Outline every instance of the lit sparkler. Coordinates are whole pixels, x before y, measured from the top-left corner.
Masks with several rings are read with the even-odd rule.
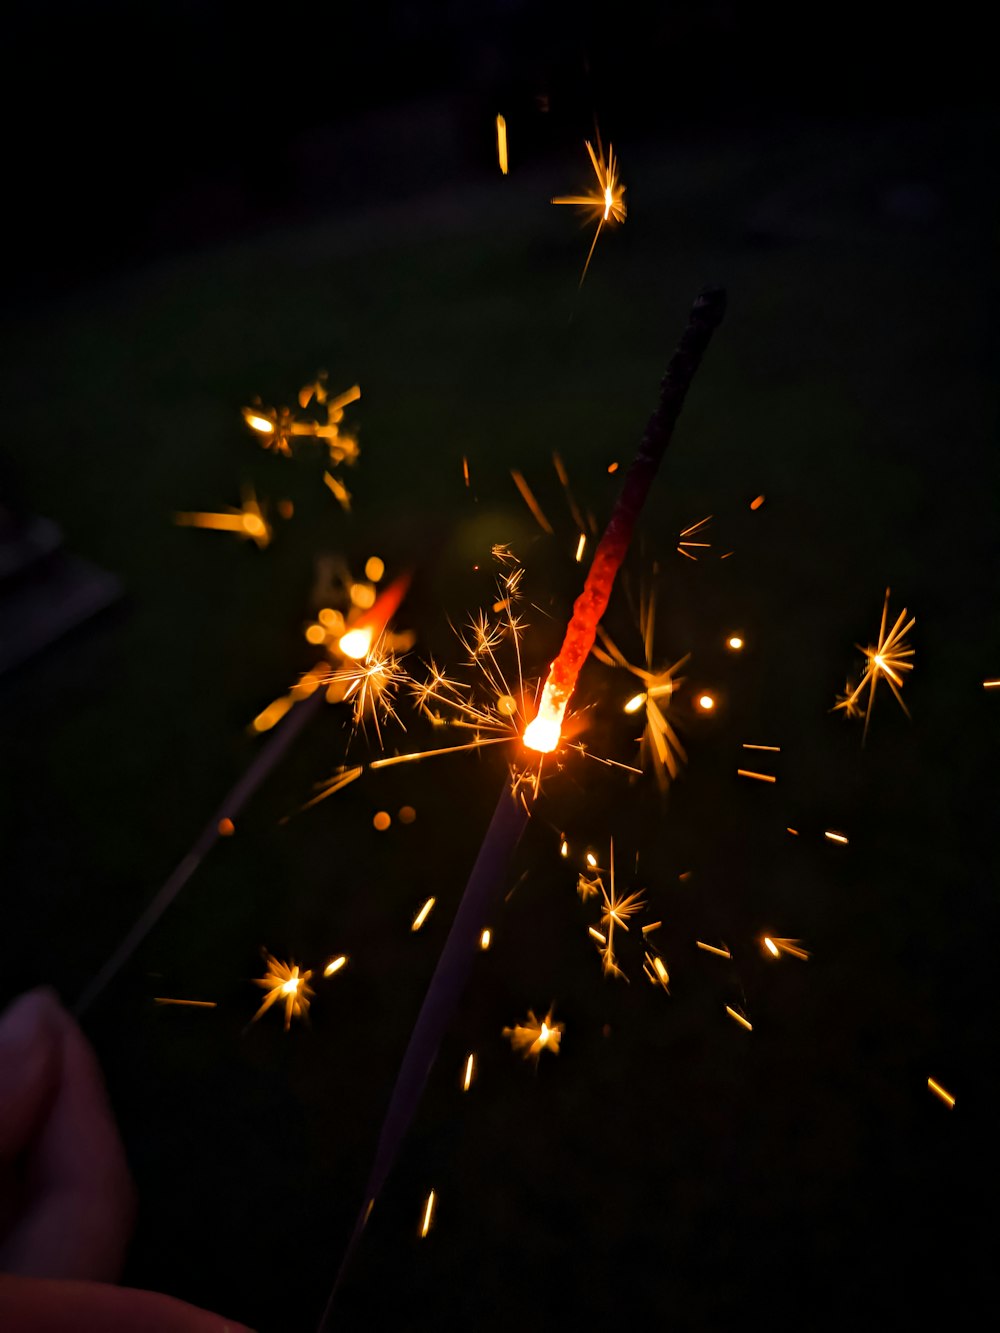
[[[624,201],[625,187],[621,184],[613,149],[610,143],[606,161],[598,136],[597,152],[588,140],[585,145],[597,180],[597,188],[589,194],[553,197],[551,203],[558,205],[572,205],[581,208],[590,220],[596,221],[597,225],[594,236],[580,280],[580,287],[584,281],[603,226],[623,223],[628,212]]]
[[[306,1018],[314,990],[307,984],[312,975],[311,971],[301,972],[297,965],[282,962],[269,954],[265,954],[267,969],[264,977],[255,979],[255,984],[268,992],[252,1021],[256,1022],[273,1004],[280,1002],[285,1006],[285,1031],[289,1030],[292,1018]]]
[[[581,594],[577,601],[559,654],[549,670],[537,714],[524,733],[525,745],[541,753],[549,753],[559,745],[563,720],[582,665],[593,648],[598,625],[607,608],[616,575],[624,559],[638,517],[669,441],[688,387],[716,326],[721,320],[726,303],[723,292],[711,288],[695,300],[690,319],[661,384],[660,403],[648,425],[609,522],[597,548]]]
[[[867,687],[868,691],[863,738],[863,745],[866,740],[877,686],[880,679],[885,679],[907,717],[911,716],[900,692],[905,681],[902,673],[912,671],[913,663],[907,659],[913,658],[915,650],[908,644],[906,636],[915,624],[915,618],[906,619],[908,613],[905,606],[890,630],[886,631],[890,590],[886,588],[877,644],[866,648],[856,645],[865,657],[866,667],[858,685],[837,699],[833,710],[843,710],[848,717],[857,717],[860,711],[858,700]]]

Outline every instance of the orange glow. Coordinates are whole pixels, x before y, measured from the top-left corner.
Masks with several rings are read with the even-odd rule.
[[[384,575],[385,567],[383,560],[377,556],[372,556],[366,561],[365,568],[365,575],[368,580],[373,583],[379,582]]]
[[[463,475],[465,484],[467,488],[470,487],[470,474],[468,460],[467,456],[463,455],[462,463],[463,465]]]
[[[227,817],[223,817],[219,822],[217,826],[217,831],[220,836],[232,836],[235,831],[235,826],[232,820]]]
[[[286,696],[275,701],[262,711],[253,719],[250,730],[259,734],[271,729],[280,721],[291,708],[295,701],[291,696]]]
[[[317,617],[319,623],[326,629],[335,632],[338,628],[342,629],[344,623],[342,614],[338,611],[328,607],[319,610]]]
[[[710,711],[714,709],[715,703],[713,696],[706,694],[702,694],[698,700],[698,706],[704,711]]]
[[[391,818],[387,811],[378,811],[373,818],[373,826],[378,831],[385,831],[391,826]]]
[[[358,627],[349,631],[342,636],[338,645],[340,652],[346,657],[356,660],[361,660],[366,657],[372,645],[374,633],[373,628],[369,627]]]
[[[617,470],[619,466],[619,462],[615,461],[608,466],[607,471],[610,474],[614,474]]]
[[[775,957],[779,957],[779,950],[771,938],[765,936],[763,942],[768,951]]]
[[[748,1031],[752,1031],[752,1024],[741,1014],[727,1005],[726,1010],[727,1014]]]
[[[367,583],[358,582],[351,585],[350,596],[352,604],[363,610],[368,610],[374,605],[376,594],[374,587]]]
[[[592,869],[596,868],[598,863],[596,857],[590,852],[586,852],[586,859],[587,863]]]
[[[411,930],[415,932],[419,931],[435,905],[436,899],[432,895],[423,905],[414,919],[411,926]]]
[[[744,640],[739,635],[732,635],[727,641],[728,647],[733,650],[741,650],[744,645]]]
[[[484,928],[480,937],[479,946],[480,950],[485,952],[490,948],[492,940],[492,936],[490,928]]]
[[[501,172],[506,176],[508,172],[508,157],[507,132],[505,118],[498,114],[496,118],[498,161]]]
[[[699,949],[727,959],[732,957],[731,952],[725,947],[719,947],[713,946],[701,941],[696,940],[696,945]]]
[[[954,1108],[956,1104],[956,1099],[949,1093],[934,1079],[929,1077],[927,1081],[928,1088],[946,1104],[950,1108]]]
[[[564,858],[568,856],[568,843],[565,839],[561,842],[560,849],[560,855]]]
[[[765,503],[765,496],[761,493],[750,502],[750,506],[751,510],[757,510]]]
[[[333,975],[344,967],[348,961],[346,956],[342,955],[330,960],[325,966],[323,975],[328,978]]]
[[[321,624],[313,623],[308,626],[305,631],[305,638],[310,644],[318,646],[324,643],[326,638],[326,632],[324,628]]]
[[[244,420],[249,427],[260,434],[271,434],[275,428],[275,424],[272,420],[254,413],[248,409],[244,409]]]
[[[647,697],[645,693],[640,693],[629,699],[624,706],[624,712],[628,714],[634,713],[640,710],[645,703]]]
[[[539,714],[526,727],[523,738],[525,746],[540,753],[550,753],[555,750],[559,743],[564,710],[554,706],[550,703],[546,712],[546,699],[544,691]]]
[[[398,817],[401,823],[406,824],[412,824],[416,818],[416,812],[413,806],[406,805],[401,807],[398,813]]]

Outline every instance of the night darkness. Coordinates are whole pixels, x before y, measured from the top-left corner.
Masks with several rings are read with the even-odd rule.
[[[397,624],[417,632],[417,654],[460,661],[450,626],[495,597],[490,545],[509,541],[527,570],[526,675],[545,674],[579,586],[575,527],[550,461],[559,452],[580,506],[604,523],[652,407],[662,371],[700,288],[723,284],[730,303],[691,391],[605,623],[632,663],[643,655],[634,608],[657,566],[656,664],[691,655],[671,710],[690,760],[670,790],[581,759],[545,792],[508,871],[492,949],[477,959],[399,1158],[339,1296],[333,1328],[536,1330],[658,1324],[678,1330],[984,1325],[991,1305],[997,820],[1000,650],[996,364],[997,117],[988,37],[968,16],[707,4],[310,5],[53,3],[7,13],[3,130],[6,182],[0,481],[0,866],[4,1001],[46,983],[71,1005],[260,750],[246,724],[312,664],[302,629],[316,614],[317,561],[336,554],[357,571],[373,553],[414,578]],[[396,1070],[506,772],[503,747],[372,774],[287,821],[340,763],[364,761],[343,709],[321,708],[82,1024],[102,1065],[140,1199],[124,1283],[170,1294],[270,1333],[313,1330],[353,1225]],[[349,515],[328,494],[315,451],[287,460],[260,449],[239,416],[250,399],[289,404],[322,366],[333,390],[362,385],[347,421],[361,442]],[[602,977],[575,886],[584,851],[612,838],[660,929],[671,993],[647,984],[633,940],[621,944],[628,981]],[[878,626],[885,588],[916,617],[906,717],[883,686],[868,733],[830,709]],[[590,186],[584,143],[598,130],[620,159],[629,217],[601,238],[584,285],[577,287],[592,233],[550,197]],[[264,950],[314,969],[341,951],[351,960],[286,1035],[276,1013],[251,1026]],[[173,513],[235,506],[247,484],[267,503],[293,502],[269,549],[175,526]],[[635,681],[590,662],[583,672],[591,750],[635,762],[620,710]],[[500,1030],[551,1005],[566,1028],[559,1054],[523,1063]],[[696,563],[676,554],[676,533],[709,513],[708,547]],[[542,534],[510,482],[524,472],[556,531]],[[440,742],[419,724],[386,732],[388,753]],[[809,961],[763,955],[763,933],[802,939]],[[512,172],[496,168],[496,113],[507,117]],[[156,1008],[158,994],[211,998],[214,1010]],[[433,1232],[416,1238],[429,1187],[440,1199]],[[479,1069],[468,1095],[458,1085],[469,1050]],[[927,1090],[931,1075],[958,1098],[951,1110]],[[697,939],[729,944],[732,960],[697,951]],[[432,894],[437,907],[416,935],[412,914]],[[746,741],[782,747],[747,765]],[[734,776],[770,764],[773,786]],[[753,1018],[751,1034],[725,1016],[729,1004]],[[711,718],[693,705],[702,689],[718,700]]]

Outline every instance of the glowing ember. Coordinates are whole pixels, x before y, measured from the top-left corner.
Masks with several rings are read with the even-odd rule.
[[[432,1189],[429,1193],[425,1202],[419,1234],[421,1238],[426,1238],[430,1231],[432,1226],[436,1207],[436,1198],[435,1191]]]
[[[710,711],[714,709],[715,705],[715,700],[710,694],[702,694],[698,700],[698,706],[704,711]]]
[[[727,641],[727,646],[731,649],[735,651],[741,650],[744,646],[744,642],[743,638],[737,635],[732,635]]]
[[[847,836],[837,832],[828,830],[824,834],[825,838],[836,843],[846,845],[848,844],[848,840]]]
[[[490,948],[492,940],[492,934],[490,928],[484,928],[480,936],[479,947],[481,951],[486,951]]]
[[[432,896],[422,906],[412,922],[411,929],[415,933],[420,930],[435,905],[436,899]]]
[[[325,966],[323,975],[327,978],[333,975],[344,967],[348,961],[346,955],[340,955],[330,960]]]
[[[727,1014],[743,1027],[746,1031],[752,1031],[752,1025],[746,1017],[737,1011],[727,1005],[726,1010]]]
[[[801,947],[801,941],[794,939],[775,938],[764,936],[762,942],[765,948],[772,956],[776,958],[784,954],[806,962],[810,956],[809,952]]]
[[[373,826],[378,831],[385,831],[391,826],[391,818],[387,811],[378,811],[373,818]]]
[[[219,835],[225,837],[232,836],[235,831],[235,826],[232,820],[226,817],[219,820],[217,827]]]
[[[496,118],[498,161],[502,174],[507,175],[509,166],[508,159],[507,132],[505,118],[498,114]]]
[[[956,1104],[956,1099],[934,1079],[929,1077],[927,1081],[928,1088],[948,1106],[953,1109]]]
[[[464,1071],[462,1082],[462,1090],[466,1092],[470,1089],[475,1073],[475,1057],[474,1053],[469,1053],[465,1062]]]

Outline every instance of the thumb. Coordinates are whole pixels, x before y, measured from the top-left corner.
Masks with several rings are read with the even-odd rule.
[[[52,1016],[58,1012],[58,1002],[49,988],[40,988],[24,994],[11,1003],[0,1019],[0,1161],[14,1158],[26,1149],[44,1121],[59,1078],[60,1054],[60,1033]]]

